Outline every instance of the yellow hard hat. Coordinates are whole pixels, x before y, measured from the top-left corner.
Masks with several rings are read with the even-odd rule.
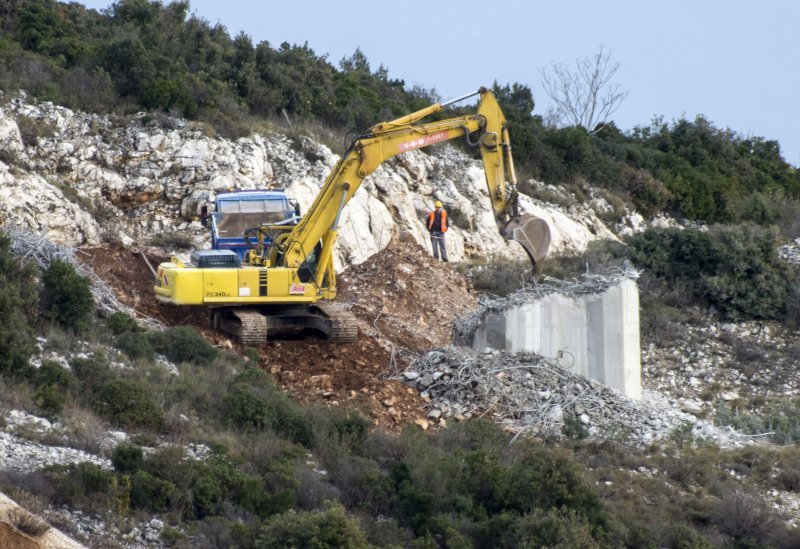
[[[434,206],[437,208],[441,208],[443,205],[441,201],[437,200],[434,202]]]

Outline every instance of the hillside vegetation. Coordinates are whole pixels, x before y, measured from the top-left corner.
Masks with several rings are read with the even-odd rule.
[[[408,88],[402,80],[391,79],[385,66],[374,70],[360,49],[335,64],[305,45],[257,43],[242,33],[232,37],[225,28],[190,14],[189,1],[165,3],[146,0],[119,0],[100,13],[75,3],[66,4],[50,0],[9,0],[0,7],[0,88],[9,93],[21,88],[40,99],[91,112],[129,113],[141,110],[172,113],[206,123],[223,135],[238,136],[288,117],[297,125],[310,124],[333,129],[339,134],[362,130],[377,122],[421,108],[438,99],[435,89]],[[580,127],[552,128],[534,113],[533,91],[522,83],[494,83],[493,88],[509,118],[515,156],[524,173],[551,184],[568,184],[578,198],[587,195],[590,186],[612,198],[616,216],[624,213],[626,204],[647,217],[663,211],[679,217],[711,223],[728,223],[746,220],[761,224],[779,224],[791,238],[800,236],[800,173],[783,159],[777,141],[720,128],[702,116],[668,122],[660,118],[624,133],[611,124],[592,136]]]
[[[82,532],[92,546],[134,541],[134,524],[161,524],[151,543],[179,547],[741,547],[794,547],[798,535],[760,495],[766,492],[790,494],[799,490],[796,447],[724,449],[693,441],[689,431],[677,430],[666,440],[632,448],[621,433],[609,433],[606,440],[588,440],[580,423],[566,422],[561,438],[515,440],[499,426],[482,419],[455,422],[430,434],[410,425],[399,436],[374,427],[357,411],[339,407],[303,406],[288,397],[263,368],[264,350],[220,351],[186,325],[159,332],[143,331],[131,317],[117,312],[102,320],[91,315],[92,298],[88,284],[69,264],[55,260],[48,269],[22,268],[9,255],[9,239],[0,239],[0,324],[0,378],[3,403],[59,422],[58,430],[42,432],[17,426],[14,435],[48,444],[75,447],[110,458],[110,467],[88,460],[0,474],[0,488],[33,509],[55,518],[54,509],[70,509],[89,517],[101,517],[106,525]],[[130,433],[109,448],[105,428],[123,429]],[[796,417],[785,417],[787,428],[797,431]],[[39,335],[40,352],[32,343]]]

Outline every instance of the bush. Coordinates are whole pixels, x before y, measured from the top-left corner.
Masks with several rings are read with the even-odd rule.
[[[206,365],[217,357],[218,351],[204,338],[189,326],[180,326],[169,329],[165,332],[152,333],[150,336],[152,344],[156,351],[164,355],[171,361],[176,363],[189,362],[199,365]]]
[[[725,492],[714,508],[712,514],[712,522],[718,527],[720,531],[730,536],[741,547],[751,547],[760,546],[769,539],[777,523],[777,519],[768,505],[758,496],[735,490]]]
[[[177,505],[180,500],[180,494],[175,485],[168,481],[160,479],[144,471],[137,471],[131,478],[131,506],[135,509],[144,509],[156,512],[163,512],[171,510]]]
[[[306,445],[310,444],[312,437],[312,425],[305,411],[296,403],[280,391],[267,373],[255,368],[249,367],[234,379],[223,400],[224,417],[228,418],[233,424],[241,429],[271,429],[287,436],[293,441]]]
[[[28,316],[32,311],[32,304],[27,296],[34,295],[35,282],[34,282],[32,266],[22,268],[9,253],[10,239],[0,232],[0,374],[18,377],[25,376],[30,368],[29,360],[34,351],[33,338]]]
[[[605,521],[602,505],[597,495],[582,479],[575,461],[564,450],[532,446],[521,459],[510,468],[510,478],[514,480],[509,487],[507,508],[523,513],[528,513],[536,509],[562,508],[574,511],[587,518],[591,525],[602,525]]]
[[[257,539],[257,547],[265,549],[291,547],[324,547],[359,548],[368,546],[366,539],[356,520],[347,516],[345,509],[337,504],[332,504],[329,508],[323,511],[307,512],[297,512],[291,511],[274,517],[267,522],[261,530]]]
[[[628,254],[637,266],[645,269],[648,276],[653,276],[664,281],[666,287],[685,285],[693,294],[697,303],[709,303],[730,319],[785,319],[791,312],[787,305],[800,280],[798,269],[780,260],[777,254],[778,236],[776,230],[767,230],[752,225],[716,226],[706,232],[693,229],[649,229],[632,237]]]
[[[90,316],[94,308],[94,302],[90,287],[89,281],[77,274],[73,266],[65,261],[55,259],[44,272],[42,278],[43,287],[42,300],[43,309],[46,316],[62,326],[80,333],[85,331],[88,327]]]
[[[71,373],[57,363],[50,361],[43,361],[42,365],[37,369],[30,372],[31,381],[36,388],[34,395],[34,401],[44,414],[51,418],[55,417],[60,414],[68,398],[68,394],[75,383],[75,378]]]
[[[531,265],[529,261],[513,261],[506,259],[497,258],[485,263],[470,265],[466,273],[471,279],[473,288],[478,291],[485,292],[501,296],[506,296],[532,282],[532,276]]]
[[[115,470],[122,473],[133,473],[142,468],[144,461],[144,454],[142,448],[138,446],[130,444],[119,444],[112,453],[111,460]]]
[[[116,347],[126,353],[132,359],[142,358],[148,360],[152,360],[155,356],[155,352],[151,343],[151,338],[146,333],[140,332],[126,331],[114,337],[114,343]]]
[[[592,537],[592,526],[586,518],[573,510],[562,508],[553,508],[548,510],[539,509],[519,520],[516,526],[516,535],[517,539],[515,545],[527,547],[560,547],[574,549],[594,549],[602,546]]]
[[[738,430],[748,434],[756,434],[771,433],[770,438],[775,444],[792,444],[800,440],[800,398],[781,398],[770,402],[757,414],[727,407],[720,407],[717,411],[717,422],[723,425],[732,425]]]
[[[152,397],[149,387],[142,382],[128,379],[113,378],[97,387],[91,397],[92,408],[100,415],[120,427],[136,427],[163,430],[165,426],[165,418],[162,410]]]
[[[100,466],[90,462],[82,462],[77,464],[48,466],[44,470],[45,475],[49,478],[53,486],[52,502],[58,505],[65,504],[74,507],[80,507],[86,504],[91,497],[99,493],[105,496],[113,496],[114,476],[112,472],[105,470]]]
[[[100,354],[94,354],[87,358],[78,357],[71,360],[70,365],[75,375],[84,385],[90,394],[109,380],[113,378],[115,375],[110,366],[106,357]]]
[[[134,332],[139,330],[139,327],[135,319],[124,313],[120,312],[116,312],[108,316],[106,320],[107,325],[114,335],[119,335],[125,332]]]

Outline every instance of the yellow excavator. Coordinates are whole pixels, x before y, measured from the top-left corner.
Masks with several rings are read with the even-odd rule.
[[[358,334],[355,319],[347,310],[332,302],[337,292],[332,253],[343,209],[366,177],[388,159],[401,153],[464,136],[470,145],[480,147],[491,202],[501,235],[522,245],[532,262],[533,276],[538,276],[550,242],[549,227],[545,221],[534,216],[521,216],[508,131],[501,108],[490,90],[482,88],[478,92],[433,105],[395,120],[379,123],[355,139],[328,176],[315,200],[305,215],[247,228],[243,236],[252,249],[242,258],[231,250],[207,250],[192,252],[190,265],[176,259],[159,265],[154,289],[156,299],[163,303],[211,307],[211,326],[236,338],[246,345],[263,344],[270,335],[288,330],[313,329],[336,341],[353,341]],[[418,122],[448,105],[480,94],[476,114],[423,123]]]

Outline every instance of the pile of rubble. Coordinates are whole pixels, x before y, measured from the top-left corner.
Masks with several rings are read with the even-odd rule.
[[[428,419],[443,425],[447,419],[461,420],[473,417],[485,417],[501,424],[518,434],[545,436],[561,435],[565,427],[571,432],[584,431],[589,436],[607,438],[616,436],[630,443],[642,445],[668,437],[677,430],[690,429],[694,438],[712,441],[721,446],[740,446],[754,443],[754,439],[725,428],[720,428],[676,409],[658,393],[646,391],[642,401],[634,401],[599,383],[574,374],[534,354],[526,353],[513,354],[489,350],[479,353],[462,348],[449,347],[424,353],[400,378],[418,389],[422,398],[428,402]]]
[[[475,298],[469,291],[464,278],[454,269],[431,258],[427,251],[409,239],[405,242],[395,237],[386,248],[365,262],[346,271],[342,276],[343,288],[338,300],[351,304],[351,311],[363,321],[367,331],[376,331],[393,343],[414,351],[421,351],[449,344],[453,329],[453,318],[473,310],[477,304]]]

